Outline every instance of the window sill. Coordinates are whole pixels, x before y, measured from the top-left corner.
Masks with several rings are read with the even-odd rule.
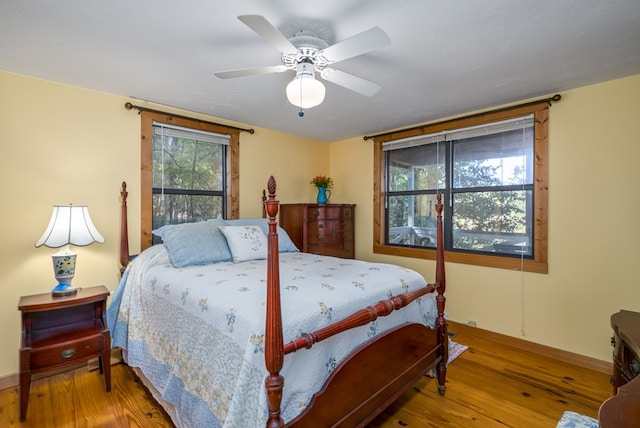
[[[546,262],[527,259],[489,255],[471,254],[445,251],[445,262],[459,263],[480,266],[528,272],[546,274],[548,273],[548,266]],[[384,245],[374,245],[373,250],[374,254],[379,254],[436,260],[436,253],[435,249],[423,249]]]

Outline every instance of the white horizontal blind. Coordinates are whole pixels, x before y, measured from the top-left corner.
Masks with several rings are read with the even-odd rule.
[[[190,139],[220,144],[223,145],[229,145],[230,135],[216,133],[171,125],[153,121],[153,133],[158,136],[173,137]]]
[[[486,124],[429,134],[422,135],[386,142],[382,144],[383,151],[395,150],[446,141],[450,141],[494,134],[523,129],[532,128],[534,123],[534,115],[530,115],[522,117],[516,118]]]

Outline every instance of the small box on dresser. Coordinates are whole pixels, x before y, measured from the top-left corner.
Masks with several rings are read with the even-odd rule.
[[[355,204],[309,204],[302,203],[298,204],[280,204],[279,224],[289,235],[295,244],[301,251],[309,253],[353,259],[355,255]]]

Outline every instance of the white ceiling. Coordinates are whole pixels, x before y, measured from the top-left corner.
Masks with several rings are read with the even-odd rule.
[[[139,99],[199,112],[226,119],[326,141],[373,134],[488,107],[561,92],[568,89],[640,73],[640,0],[315,0],[228,0],[1,0],[0,5],[0,70]],[[216,71],[280,64],[280,53],[236,18],[246,14],[262,15],[289,37],[298,29],[310,28],[328,36],[331,45],[377,25],[391,38],[391,47],[337,63],[333,67],[383,85],[379,94],[369,98],[327,82],[325,102],[298,117],[298,109],[287,102],[284,88],[294,75],[294,71],[224,80],[214,77]]]

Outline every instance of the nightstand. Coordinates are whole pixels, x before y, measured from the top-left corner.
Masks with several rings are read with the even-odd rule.
[[[41,294],[20,297],[18,308],[22,314],[21,347],[19,351],[20,369],[19,377],[20,413],[20,420],[24,422],[26,418],[32,374],[54,370],[74,365],[98,357],[100,370],[104,377],[105,388],[108,393],[111,389],[110,366],[110,354],[111,346],[110,333],[106,323],[106,302],[110,292],[105,286],[81,288],[75,295],[60,297],[53,297],[50,292]]]

